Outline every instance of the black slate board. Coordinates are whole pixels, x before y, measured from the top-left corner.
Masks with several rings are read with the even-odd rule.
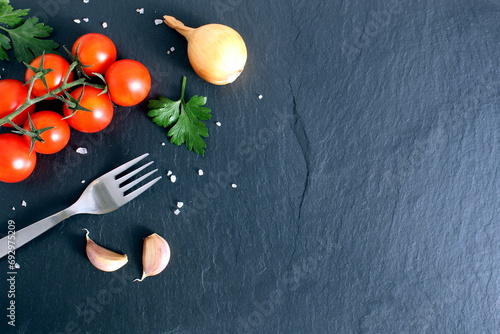
[[[179,179],[173,184],[167,178],[129,205],[104,216],[75,216],[19,250],[16,259],[20,266],[16,279],[16,328],[7,325],[7,260],[0,260],[0,285],[1,333],[325,333],[497,333],[499,329],[499,174],[500,2],[493,0],[471,1],[332,1],[328,2],[219,0],[215,1],[99,1],[56,0],[44,1],[13,0],[15,8],[28,8],[54,29],[53,38],[68,47],[84,32],[102,32],[115,41],[120,57],[141,60],[152,72],[154,84],[149,98],[178,96],[182,74],[188,77],[187,95],[205,95],[215,118],[207,124],[211,133],[205,158],[168,143],[165,132],[146,117],[146,102],[131,108],[118,108],[111,129],[91,135],[74,132],[69,146],[55,156],[40,156],[37,168],[29,180],[16,184],[0,184],[0,227],[4,233],[9,219],[20,229],[73,203],[91,179],[147,151],[164,174],[171,169]],[[248,43],[249,59],[244,73],[234,84],[222,87],[210,85],[196,76],[187,61],[185,39],[169,28],[153,23],[164,14],[171,14],[193,27],[217,21],[237,29]],[[141,274],[142,239],[154,231],[165,237],[172,247],[172,261],[164,273],[136,284],[131,281]],[[89,228],[96,242],[129,255],[130,263],[114,274],[97,271],[85,257],[83,228]],[[1,62],[1,77],[22,80],[24,71],[21,64]],[[186,204],[179,216],[173,214],[177,200]],[[85,157],[74,152],[81,145],[90,151]],[[90,23],[75,24],[72,19],[89,17]],[[144,7],[143,16],[135,10]]]

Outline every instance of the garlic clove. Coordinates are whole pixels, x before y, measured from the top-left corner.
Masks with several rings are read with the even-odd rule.
[[[184,36],[188,42],[188,58],[193,68],[198,75],[205,80],[213,84],[219,85],[223,85],[231,83],[237,79],[243,70],[245,66],[247,58],[247,51],[245,43],[240,34],[235,30],[227,26],[220,24],[208,24],[194,29],[186,26],[180,21],[171,16],[164,15],[164,22],[170,27],[174,29]]]
[[[86,231],[86,241],[87,239],[86,252],[87,256],[91,263],[98,269],[106,272],[110,272],[115,271],[125,265],[128,261],[127,255],[123,255],[109,250],[95,243],[89,236],[89,232],[87,229],[83,229]]]
[[[141,281],[145,278],[149,276],[153,276],[158,274],[164,270],[168,264],[170,259],[171,254],[169,245],[164,238],[155,233],[144,239],[142,260],[143,266],[143,273],[141,279],[137,279],[133,281]]]

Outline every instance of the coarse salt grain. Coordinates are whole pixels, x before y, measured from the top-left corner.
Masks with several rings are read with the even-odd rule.
[[[21,205],[24,207],[28,206],[27,205],[26,201],[23,200]]]
[[[82,180],[81,183],[84,184],[85,182],[85,180]]]
[[[259,95],[258,98],[261,99],[263,98],[263,95]]]
[[[89,18],[83,18],[82,20],[85,22],[89,22]]]
[[[136,9],[136,12],[140,14],[144,14],[144,8],[143,8]]]
[[[170,49],[171,52],[175,51],[175,49],[176,48],[172,47]]]
[[[202,169],[199,169],[198,171],[198,175],[202,176],[204,173]]]
[[[16,262],[14,266],[16,269],[20,269],[20,265],[17,263]]]
[[[107,28],[108,26],[107,22],[103,22],[102,25],[103,28]]]
[[[171,175],[170,177],[170,181],[173,183],[177,182],[176,181],[176,176],[175,175]]]
[[[81,22],[81,20],[79,19],[74,19],[73,21],[78,24],[82,23]]]
[[[12,210],[15,211],[16,210],[15,207],[12,207]]]
[[[163,142],[160,144],[163,146],[167,145]]]
[[[167,54],[170,54],[172,52],[168,51],[167,50]]]
[[[221,122],[217,121],[219,122],[216,122],[216,125],[220,127],[221,126]]]
[[[168,170],[167,172],[167,176],[171,176],[173,174],[172,171]]]
[[[237,188],[237,185],[233,183],[231,186],[233,187],[231,188]]]
[[[179,209],[183,207],[184,203],[182,202],[177,202],[177,208],[179,208]]]
[[[89,3],[89,0],[83,0],[83,3]]]
[[[175,215],[179,215],[180,214],[180,210],[178,209],[177,208],[174,212]]]
[[[155,19],[154,21],[155,25],[159,25],[163,23],[163,20],[159,19]]]
[[[80,147],[76,149],[76,153],[81,154],[83,155],[88,153],[87,149],[82,147]]]

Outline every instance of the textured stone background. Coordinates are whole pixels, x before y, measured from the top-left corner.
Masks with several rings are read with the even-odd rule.
[[[36,172],[25,183],[0,185],[0,226],[4,231],[10,218],[21,228],[70,205],[86,186],[81,184],[142,153],[149,152],[164,175],[168,169],[178,176],[175,185],[166,178],[131,204],[104,216],[76,216],[19,250],[16,303],[17,333],[283,333],[287,334],[374,333],[497,333],[500,326],[499,283],[499,206],[500,4],[497,0],[419,1],[254,1],[234,0],[150,1],[56,0],[42,1],[15,0],[14,7],[28,8],[54,28],[53,38],[68,47],[84,32],[101,32],[115,40],[120,57],[141,60],[152,72],[154,84],[150,97],[178,97],[182,74],[188,77],[187,95],[206,95],[213,114],[205,158],[168,143],[164,130],[154,125],[146,115],[146,102],[133,108],[118,108],[111,127],[92,136],[74,132],[69,146],[57,155],[40,157]],[[153,20],[170,13],[193,27],[216,21],[233,27],[244,37],[250,54],[246,69],[236,83],[219,88],[200,80],[188,65],[185,39],[164,25],[155,26]],[[172,247],[172,261],[164,273],[136,284],[131,281],[140,275],[142,239],[154,231],[165,237]],[[89,228],[96,242],[129,255],[130,264],[114,274],[99,272],[85,259],[83,228]],[[3,62],[2,78],[23,79],[23,65]],[[5,277],[0,280],[0,310],[7,308]],[[179,217],[173,214],[177,200],[186,203]],[[81,145],[90,151],[85,157],[74,152]],[[1,313],[2,334],[11,331]],[[89,17],[90,23],[75,24],[72,19]],[[7,262],[2,258],[0,268],[6,277]],[[144,6],[143,16],[135,11]]]

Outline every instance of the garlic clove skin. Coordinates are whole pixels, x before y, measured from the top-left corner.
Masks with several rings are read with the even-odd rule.
[[[164,238],[155,233],[144,239],[142,260],[143,266],[143,273],[141,279],[137,279],[133,281],[141,281],[145,278],[149,276],[153,276],[158,274],[162,272],[166,267],[169,263],[171,254],[169,245]]]
[[[86,252],[87,256],[91,263],[98,269],[102,271],[109,272],[115,271],[124,266],[128,261],[127,255],[119,254],[115,252],[109,250],[95,243],[89,236],[89,232],[87,229],[83,229],[86,231],[86,241],[87,239]]]
[[[225,85],[233,82],[239,77],[245,66],[247,58],[247,51],[245,43],[243,39],[239,33],[230,27],[220,24],[208,24],[194,29],[186,26],[178,20],[170,16],[165,15],[164,20],[167,25],[182,34],[188,40],[188,57],[192,67],[200,77],[209,82],[216,85]]]

